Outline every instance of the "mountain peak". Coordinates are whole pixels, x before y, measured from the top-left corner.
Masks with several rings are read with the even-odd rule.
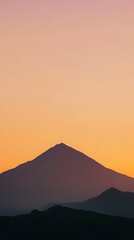
[[[113,187],[112,187],[108,189],[101,194],[101,196],[109,196],[118,195],[123,192],[118,189]]]
[[[69,146],[64,143],[61,143],[57,144],[51,148],[47,150],[50,152],[54,152],[53,151],[55,152],[70,153],[68,152],[73,153],[78,153],[78,151],[81,155],[82,153],[75,149]]]
[[[66,148],[65,147],[71,148],[69,146],[64,143],[60,143],[58,144],[57,144],[53,147],[59,147],[57,148],[61,147],[64,148],[62,147]]]
[[[0,199],[0,209],[8,209],[10,210],[15,209],[19,209],[23,211],[25,209],[38,209],[44,205],[47,205],[54,202],[69,202],[82,201],[96,196],[106,189],[110,187],[114,187],[126,191],[134,191],[134,179],[122,175],[104,167],[91,158],[87,156],[81,152],[70,147],[63,143],[59,143],[46,151],[34,159],[0,175],[0,196],[2,196]],[[111,196],[110,192],[107,196]],[[12,198],[10,197],[12,192]],[[112,194],[116,196],[118,194]],[[11,201],[8,200],[11,198]]]
[[[113,187],[109,188],[106,192],[120,192],[120,190]]]

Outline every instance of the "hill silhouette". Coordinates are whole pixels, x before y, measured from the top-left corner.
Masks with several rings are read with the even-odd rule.
[[[62,207],[56,206],[44,212],[33,211],[31,214],[13,217],[0,217],[0,239],[3,240],[36,240],[44,239],[47,240],[79,240],[84,239],[105,240],[110,239],[108,240],[130,239],[134,239],[134,219],[130,219],[118,217],[114,217],[95,213],[91,212],[75,210]]]
[[[15,168],[0,174],[0,215],[13,215],[18,213],[31,211],[33,209],[39,209],[43,206],[55,202],[74,202],[83,201],[94,197],[98,195],[110,187],[114,187],[124,191],[134,191],[134,179],[106,168],[89,157],[82,153],[62,143],[55,146],[51,148],[33,160],[23,164]]]
[[[63,204],[63,205],[71,208],[84,210],[88,210],[100,213],[116,216],[120,216],[125,217],[134,218],[134,193],[130,192],[123,192],[118,190],[114,188],[110,188],[101,194],[99,196],[80,203],[73,203]]]

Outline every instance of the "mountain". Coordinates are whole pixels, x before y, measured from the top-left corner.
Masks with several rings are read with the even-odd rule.
[[[120,216],[130,218],[134,218],[134,193],[132,192],[123,192],[118,190],[114,188],[110,188],[101,194],[99,196],[80,203],[73,203],[63,204],[63,206],[65,206],[76,209],[87,210],[94,211],[94,212],[106,214],[116,216]]]
[[[42,239],[49,240],[79,240],[84,239],[105,240],[110,239],[108,240],[130,239],[134,239],[134,219],[130,219],[118,217],[109,216],[95,213],[86,211],[82,211],[56,206],[44,212],[40,212],[36,210],[33,211],[29,214],[20,216],[12,217],[0,217],[0,239],[3,240],[30,240],[38,240]]]
[[[98,195],[107,189],[112,187],[117,188],[123,191],[134,191],[134,179],[106,168],[101,165],[94,160],[82,153],[62,143],[55,146],[51,148],[33,160],[23,164],[15,168],[0,174],[0,214],[5,215],[11,215],[18,214],[18,212],[25,212],[36,208],[39,209],[43,206],[55,202],[74,202],[83,201],[94,197]]]

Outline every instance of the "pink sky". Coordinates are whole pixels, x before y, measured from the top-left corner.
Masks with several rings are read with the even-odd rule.
[[[129,0],[125,1],[90,1],[86,0],[80,1],[42,1],[5,1],[0,1],[0,24],[1,34],[0,39],[1,49],[0,60],[1,84],[0,93],[1,125],[0,123],[1,141],[1,148],[0,155],[1,160],[0,171],[3,171],[35,157],[43,151],[59,142],[64,142],[84,152],[106,166],[125,173],[134,177],[134,162],[133,164],[134,152],[133,142],[134,134],[134,96],[133,92],[134,86],[134,33],[133,29],[134,25],[134,2]]]

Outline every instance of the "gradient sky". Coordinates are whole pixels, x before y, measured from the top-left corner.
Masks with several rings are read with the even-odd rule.
[[[1,135],[0,140],[0,172],[4,171],[28,160],[32,159],[52,146],[58,143],[63,142],[71,146],[84,152],[88,155],[94,158],[99,162],[108,167],[134,177],[134,1],[130,0],[33,0],[0,0],[0,113],[0,131]]]

